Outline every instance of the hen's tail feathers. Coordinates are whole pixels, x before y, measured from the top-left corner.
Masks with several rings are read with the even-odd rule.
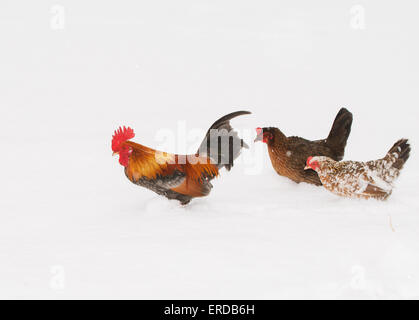
[[[411,147],[409,143],[408,139],[401,139],[394,144],[392,148],[388,151],[387,156],[391,157],[392,159],[395,155],[395,160],[393,164],[393,167],[399,170],[401,170],[408,159],[410,155]]]
[[[239,111],[227,115],[219,119],[211,126],[206,135],[197,152],[201,156],[206,156],[212,160],[219,168],[225,167],[229,171],[234,164],[234,160],[239,156],[242,148],[249,148],[247,144],[239,137],[236,131],[231,127],[230,120],[238,116],[251,114],[251,112],[245,111]]]
[[[349,135],[350,135],[353,118],[353,114],[345,108],[341,108],[334,121],[332,128],[326,141],[329,146],[334,150],[339,161],[343,159],[344,155],[345,149]]]

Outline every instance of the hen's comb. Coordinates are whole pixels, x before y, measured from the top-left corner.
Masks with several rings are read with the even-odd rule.
[[[307,166],[310,166],[310,163],[313,158],[311,155],[309,158],[308,156],[307,162]]]
[[[119,152],[120,150],[121,143],[122,143],[135,137],[134,130],[129,127],[124,127],[119,127],[119,129],[115,131],[113,136],[112,137],[112,151],[115,152]]]
[[[255,129],[257,130],[256,131],[258,135],[261,135],[263,133],[263,129],[259,127]]]

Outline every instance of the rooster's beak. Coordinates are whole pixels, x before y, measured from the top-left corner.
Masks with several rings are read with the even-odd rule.
[[[308,166],[305,166],[304,170],[308,170],[312,168]]]
[[[263,140],[263,135],[259,134],[261,135],[259,135],[255,138],[254,142],[259,142]]]
[[[118,152],[113,152],[112,156],[114,156],[118,154]]]

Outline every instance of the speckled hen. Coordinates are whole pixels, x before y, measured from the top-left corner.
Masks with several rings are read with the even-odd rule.
[[[341,162],[337,162],[327,157],[309,157],[307,160],[307,165],[305,169],[309,172],[313,172],[317,173],[324,187],[328,190],[340,196],[357,198],[385,200],[391,195],[394,185],[394,181],[399,177],[400,171],[409,157],[411,149],[410,145],[407,139],[401,139],[390,149],[384,158],[377,160],[366,162],[347,161]]]

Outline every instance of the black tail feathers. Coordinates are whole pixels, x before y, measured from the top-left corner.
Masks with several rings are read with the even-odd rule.
[[[230,124],[230,120],[238,116],[251,114],[251,112],[245,111],[237,111],[229,114],[219,119],[211,126],[199,148],[197,153],[202,156],[205,155],[209,157],[213,162],[217,164],[219,168],[225,167],[229,171],[234,164],[234,160],[239,156],[242,148],[249,148],[247,144],[239,137]]]
[[[401,170],[408,159],[410,155],[411,147],[409,143],[408,139],[401,139],[395,143],[392,148],[388,151],[387,155],[393,156],[396,155],[396,159],[392,166],[395,168]]]
[[[345,108],[341,108],[335,119],[331,130],[327,139],[327,144],[335,150],[337,158],[339,161],[343,159],[346,145],[348,138],[350,134],[353,120],[353,116],[351,112],[350,112]]]

